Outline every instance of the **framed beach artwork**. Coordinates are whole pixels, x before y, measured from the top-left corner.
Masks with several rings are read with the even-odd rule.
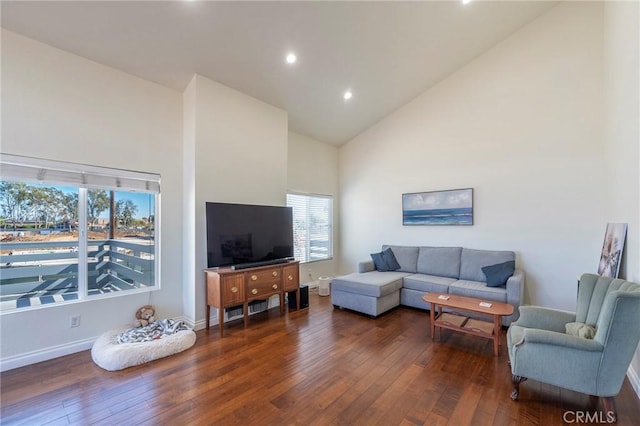
[[[606,228],[604,240],[598,268],[598,275],[617,278],[619,272],[622,253],[624,248],[627,230],[627,223],[608,223]]]
[[[413,193],[407,193],[402,195],[402,205],[403,225],[473,225],[473,188]]]

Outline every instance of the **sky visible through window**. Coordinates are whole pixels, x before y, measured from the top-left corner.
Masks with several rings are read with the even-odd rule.
[[[121,200],[130,200],[137,206],[136,217],[147,217],[147,218],[155,213],[154,196],[152,193],[121,191],[115,191],[115,197],[116,201]],[[78,192],[77,188],[65,186],[50,186],[57,189],[66,194],[74,193]],[[109,210],[101,212],[101,213],[98,217],[102,219],[107,219],[109,216]]]

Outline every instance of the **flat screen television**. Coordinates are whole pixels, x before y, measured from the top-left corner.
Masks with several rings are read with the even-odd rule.
[[[209,268],[220,267],[232,267],[236,269],[272,264],[283,263],[293,258],[293,230],[292,211],[291,207],[206,202],[207,251],[207,262]]]

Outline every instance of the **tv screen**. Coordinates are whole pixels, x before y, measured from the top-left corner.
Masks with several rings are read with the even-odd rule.
[[[293,257],[293,232],[292,209],[287,207],[206,202],[207,250],[208,267],[238,266],[247,265],[258,266],[262,264],[278,263]]]

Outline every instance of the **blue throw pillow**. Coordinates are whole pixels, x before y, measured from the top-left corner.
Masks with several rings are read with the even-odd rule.
[[[396,258],[391,248],[387,248],[386,250],[382,251],[382,256],[387,266],[388,271],[395,271],[399,269],[401,267]]]
[[[505,286],[508,278],[512,276],[515,270],[515,261],[508,261],[503,263],[498,264],[484,267],[481,268],[487,279],[487,287],[494,287]]]
[[[388,267],[383,257],[383,253],[373,253],[372,252],[371,257],[374,263],[376,270],[379,271],[384,272],[389,271]]]

